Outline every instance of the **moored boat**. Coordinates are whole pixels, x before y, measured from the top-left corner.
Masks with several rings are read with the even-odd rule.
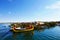
[[[34,30],[34,27],[32,25],[31,27],[25,28],[13,28],[13,31],[16,32],[23,32],[30,31]]]

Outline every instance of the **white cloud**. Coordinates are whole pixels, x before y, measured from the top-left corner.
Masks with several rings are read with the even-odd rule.
[[[50,15],[46,17],[49,17],[47,18],[47,21],[60,21],[60,1],[58,1],[48,6],[46,6],[46,9],[49,10],[47,12]],[[49,12],[48,12],[49,11]]]
[[[60,1],[57,1],[57,2],[51,5],[45,7],[48,9],[60,9]]]
[[[49,21],[60,21],[60,10],[49,10],[49,12],[47,12],[47,14],[45,18],[42,20]]]

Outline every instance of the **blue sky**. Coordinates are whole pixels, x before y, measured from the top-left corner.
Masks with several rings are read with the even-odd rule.
[[[59,16],[60,18],[60,0],[0,0],[0,22],[16,22],[29,21],[59,21],[60,20]]]

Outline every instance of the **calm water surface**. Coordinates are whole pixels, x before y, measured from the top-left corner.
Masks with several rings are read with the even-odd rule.
[[[30,32],[18,33],[14,33],[11,31],[10,30],[10,26],[9,28],[8,24],[0,24],[0,40],[60,40],[60,26],[57,26],[49,28],[42,29],[38,30],[35,30]]]

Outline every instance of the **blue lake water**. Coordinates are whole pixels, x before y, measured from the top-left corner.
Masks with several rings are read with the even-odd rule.
[[[29,32],[19,33],[15,33],[11,31],[10,30],[10,26],[9,28],[8,24],[0,24],[0,40],[60,40],[60,26],[56,26],[54,27],[48,28],[37,30],[36,30]]]

